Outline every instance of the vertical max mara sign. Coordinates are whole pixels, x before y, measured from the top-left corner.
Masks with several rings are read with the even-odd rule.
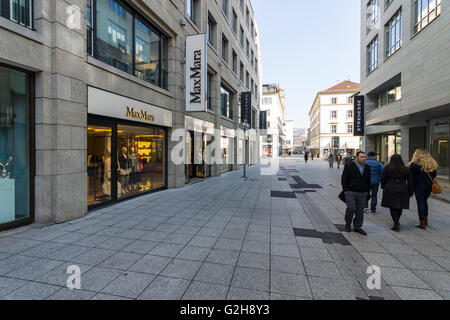
[[[207,65],[207,41],[206,34],[199,34],[197,35],[190,35],[186,36],[186,87],[185,91],[186,95],[186,112],[206,112],[207,110]]]

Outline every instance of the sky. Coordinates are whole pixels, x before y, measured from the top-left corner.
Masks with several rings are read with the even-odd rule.
[[[259,27],[263,68],[263,83],[274,83],[286,90],[286,99],[287,119],[295,121],[294,128],[309,128],[309,118],[308,114],[317,92],[333,86],[339,81],[349,80],[359,82],[360,74],[360,0],[280,0],[276,1],[262,0],[252,0],[252,4]]]

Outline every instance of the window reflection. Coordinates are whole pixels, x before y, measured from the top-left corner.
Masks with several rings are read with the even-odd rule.
[[[164,170],[165,156],[164,146],[165,144],[165,131],[161,129],[156,129],[141,127],[135,127],[118,125],[118,148],[117,152],[118,156],[118,198],[121,198],[155,189],[160,188],[165,186],[165,174]]]
[[[90,206],[100,204],[111,200],[111,164],[111,144],[112,130],[110,127],[94,126],[88,126],[88,155],[87,160],[88,182],[88,205]]]

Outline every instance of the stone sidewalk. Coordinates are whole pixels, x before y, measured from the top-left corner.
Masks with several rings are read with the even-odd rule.
[[[258,167],[249,168],[249,180],[241,180],[242,171],[234,172],[177,190],[169,190],[141,197],[93,212],[84,218],[63,224],[45,227],[33,226],[24,229],[0,233],[0,299],[187,299],[191,300],[218,299],[291,299],[298,300],[323,299],[450,299],[450,205],[436,200],[430,200],[430,227],[425,231],[414,228],[417,218],[415,202],[402,218],[403,230],[398,234],[390,231],[391,222],[387,209],[380,209],[377,215],[367,214],[365,224],[368,237],[353,233],[341,233],[345,206],[338,198],[340,173],[337,169],[329,169],[325,161],[315,160],[305,165],[300,158],[281,160],[281,169],[277,176],[260,176]],[[66,269],[70,264],[81,267],[81,290],[68,290]],[[366,285],[368,265],[378,265],[381,269],[381,290],[369,290]]]

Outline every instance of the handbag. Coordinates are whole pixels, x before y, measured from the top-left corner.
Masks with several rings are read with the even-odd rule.
[[[432,193],[435,194],[441,194],[442,192],[442,188],[438,182],[437,179],[433,179],[429,173],[427,173],[432,183]]]

